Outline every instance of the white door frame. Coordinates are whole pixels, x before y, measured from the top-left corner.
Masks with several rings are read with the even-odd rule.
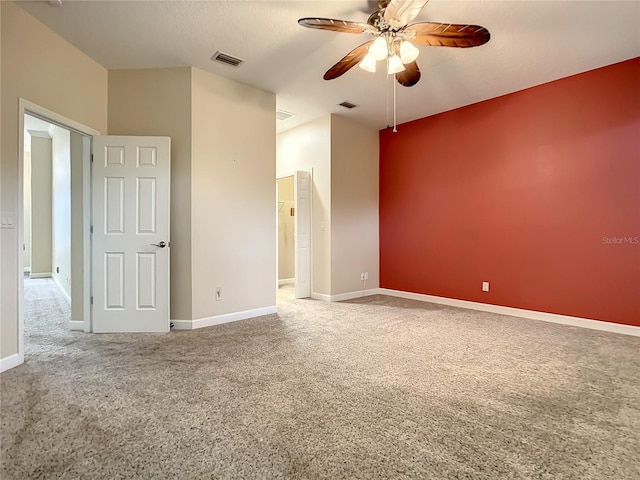
[[[310,206],[309,210],[311,230],[310,231],[310,247],[309,251],[310,269],[310,291],[313,293],[313,245],[313,168],[302,168],[289,172],[287,172],[276,175],[276,280],[275,278],[276,286],[276,292],[278,287],[278,261],[279,263],[278,254],[278,241],[279,237],[278,226],[278,203],[277,180],[288,177],[292,177],[296,178],[295,171],[301,171],[308,172],[310,175],[311,190],[310,188]],[[297,209],[296,199],[294,197],[294,205]],[[295,281],[297,286],[298,279],[296,277]]]
[[[18,119],[18,180],[17,225],[18,231],[17,254],[17,279],[18,303],[17,307],[18,321],[18,350],[19,364],[24,363],[24,268],[22,250],[24,242],[24,140],[24,115],[29,114],[78,133],[86,137],[83,150],[90,147],[90,136],[99,135],[100,132],[80,123],[29,101],[23,98],[19,98]],[[82,214],[83,222],[83,274],[83,330],[87,332],[91,331],[90,288],[90,261],[85,261],[91,258],[90,245],[90,234],[89,230],[91,214],[90,187],[90,162],[83,170],[83,210]]]

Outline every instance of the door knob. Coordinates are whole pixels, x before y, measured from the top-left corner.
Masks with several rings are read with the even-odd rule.
[[[166,246],[166,242],[162,241],[157,244],[150,244],[157,247],[164,248]]]

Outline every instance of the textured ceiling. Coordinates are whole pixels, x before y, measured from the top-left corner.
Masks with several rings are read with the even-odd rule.
[[[300,17],[328,17],[365,22],[375,2],[330,0],[262,1],[227,0],[201,1],[65,1],[61,7],[51,7],[45,2],[19,2],[22,7],[108,69],[192,66],[275,93],[278,108],[295,113],[297,117],[277,122],[278,131],[282,131],[326,114],[336,112],[377,129],[387,127],[387,76],[381,72],[371,74],[355,68],[336,80],[323,81],[324,72],[354,47],[368,40],[370,36],[306,29],[296,24]],[[480,47],[466,49],[423,47],[417,61],[423,75],[421,81],[412,88],[398,87],[398,123],[404,122],[463,106],[613,63],[640,56],[640,1],[479,1],[431,0],[415,21],[475,24],[486,27],[491,33],[491,41]],[[213,63],[210,58],[218,49],[247,61],[236,68]],[[358,108],[347,110],[336,105],[345,100],[358,104]]]

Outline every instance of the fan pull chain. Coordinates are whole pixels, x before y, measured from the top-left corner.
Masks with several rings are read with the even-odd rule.
[[[387,73],[386,78],[386,110],[387,128],[391,127],[390,126],[390,122],[389,105],[390,104],[389,93],[390,88],[389,83],[389,76]],[[389,59],[387,55],[387,70],[388,72]]]
[[[393,123],[393,133],[397,133],[397,106],[396,93],[397,83],[396,78],[396,74],[394,74],[393,89],[393,114],[394,118]]]

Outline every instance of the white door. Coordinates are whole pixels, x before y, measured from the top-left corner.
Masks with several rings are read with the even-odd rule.
[[[169,332],[169,214],[170,174],[170,137],[94,136],[93,141],[92,190],[93,231],[92,242],[92,320],[94,332]]]
[[[294,177],[294,196],[295,206],[294,210],[295,220],[294,226],[295,246],[295,290],[296,298],[306,298],[311,296],[311,253],[310,249],[311,245],[311,173],[304,171],[296,171]]]

